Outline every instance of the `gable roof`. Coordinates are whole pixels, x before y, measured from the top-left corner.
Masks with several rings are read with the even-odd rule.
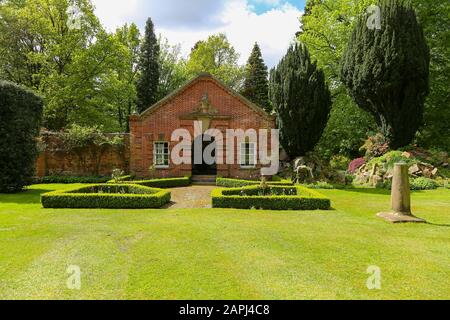
[[[151,114],[184,92],[190,87],[194,84],[204,79],[211,80],[217,85],[252,109],[263,116],[271,120],[275,119],[275,117],[266,112],[264,109],[249,100],[234,90],[230,88],[226,85],[220,80],[212,75],[208,73],[201,73],[196,77],[189,81],[185,84],[168,95],[144,111],[139,115],[139,118],[143,118],[150,114]]]

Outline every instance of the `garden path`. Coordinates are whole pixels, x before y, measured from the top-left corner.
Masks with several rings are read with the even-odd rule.
[[[215,186],[189,186],[191,187],[175,188],[171,189],[172,198],[171,202],[167,207],[171,209],[190,208],[211,208],[211,197],[210,195],[212,190],[218,188]]]

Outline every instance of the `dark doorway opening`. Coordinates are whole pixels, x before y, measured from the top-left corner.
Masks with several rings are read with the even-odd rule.
[[[216,147],[215,138],[203,135],[197,137],[192,146],[192,175],[196,176],[197,175],[210,175],[214,176],[217,175]],[[214,163],[210,164],[206,163],[204,157],[203,157],[205,149],[211,145],[214,149],[212,155],[214,159]],[[195,144],[197,143],[202,146],[201,164],[195,164]],[[203,141],[205,140],[211,140],[209,141]]]

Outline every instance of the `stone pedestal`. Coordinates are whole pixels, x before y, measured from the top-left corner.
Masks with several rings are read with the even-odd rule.
[[[392,191],[391,195],[392,201],[392,212],[379,213],[378,217],[382,218],[390,222],[395,223],[405,223],[409,222],[418,223],[425,223],[426,221],[422,219],[416,217],[412,215],[411,208],[411,199],[409,179],[408,164],[399,163],[395,165],[393,178],[392,185]]]

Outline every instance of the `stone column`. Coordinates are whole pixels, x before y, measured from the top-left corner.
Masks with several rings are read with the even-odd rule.
[[[411,196],[409,178],[409,168],[407,164],[403,163],[397,163],[394,168],[394,172],[392,184],[391,198],[392,204],[392,212],[379,213],[377,216],[393,223],[404,223],[408,222],[423,223],[427,221],[416,217],[412,215],[411,208]]]
[[[391,197],[392,199],[392,209],[394,213],[406,215],[412,215],[411,210],[411,199],[409,177],[409,168],[407,164],[399,163],[395,164],[392,185]]]

